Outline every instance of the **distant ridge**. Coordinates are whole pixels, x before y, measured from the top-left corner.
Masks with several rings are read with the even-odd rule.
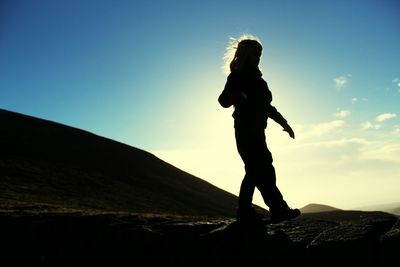
[[[300,209],[302,213],[313,213],[322,212],[335,211],[339,211],[340,209],[327,205],[311,203],[305,206]]]
[[[73,210],[99,210],[104,211],[206,216],[235,216],[237,201],[237,197],[167,163],[147,152],[82,130],[57,123],[9,111],[0,109],[0,120],[1,124],[0,139],[0,209]]]
[[[388,212],[393,214],[400,215],[400,202],[393,202],[389,203],[380,204],[365,206],[359,207],[356,209],[367,211],[381,211]]]

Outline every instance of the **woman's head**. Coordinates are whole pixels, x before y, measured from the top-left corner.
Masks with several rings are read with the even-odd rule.
[[[229,46],[225,55],[225,60],[230,60],[229,67],[230,72],[234,72],[253,71],[259,73],[260,71],[258,67],[260,59],[262,52],[262,46],[260,42],[254,36],[248,35],[244,35],[237,40],[233,39],[233,41],[230,46]]]

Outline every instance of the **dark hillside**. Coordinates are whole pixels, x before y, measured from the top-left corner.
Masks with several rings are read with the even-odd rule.
[[[4,210],[10,209],[69,210],[94,210],[187,215],[207,215],[234,216],[236,207],[236,196],[220,189],[165,162],[145,151],[72,127],[0,109],[0,208]]]

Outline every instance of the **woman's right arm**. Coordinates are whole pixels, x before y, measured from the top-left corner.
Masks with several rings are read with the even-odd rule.
[[[237,78],[231,75],[229,75],[223,91],[219,97],[218,100],[221,106],[225,108],[227,108],[233,105],[236,106],[242,102],[247,98],[247,95],[243,92],[238,89],[238,83]]]

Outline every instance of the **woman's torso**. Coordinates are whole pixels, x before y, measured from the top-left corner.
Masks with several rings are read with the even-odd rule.
[[[271,101],[272,101],[272,95],[265,80],[259,75],[233,74],[236,75],[237,89],[245,93],[247,97],[245,101],[236,106],[233,115],[235,122],[235,128],[260,128],[264,129],[267,125],[268,113]]]

